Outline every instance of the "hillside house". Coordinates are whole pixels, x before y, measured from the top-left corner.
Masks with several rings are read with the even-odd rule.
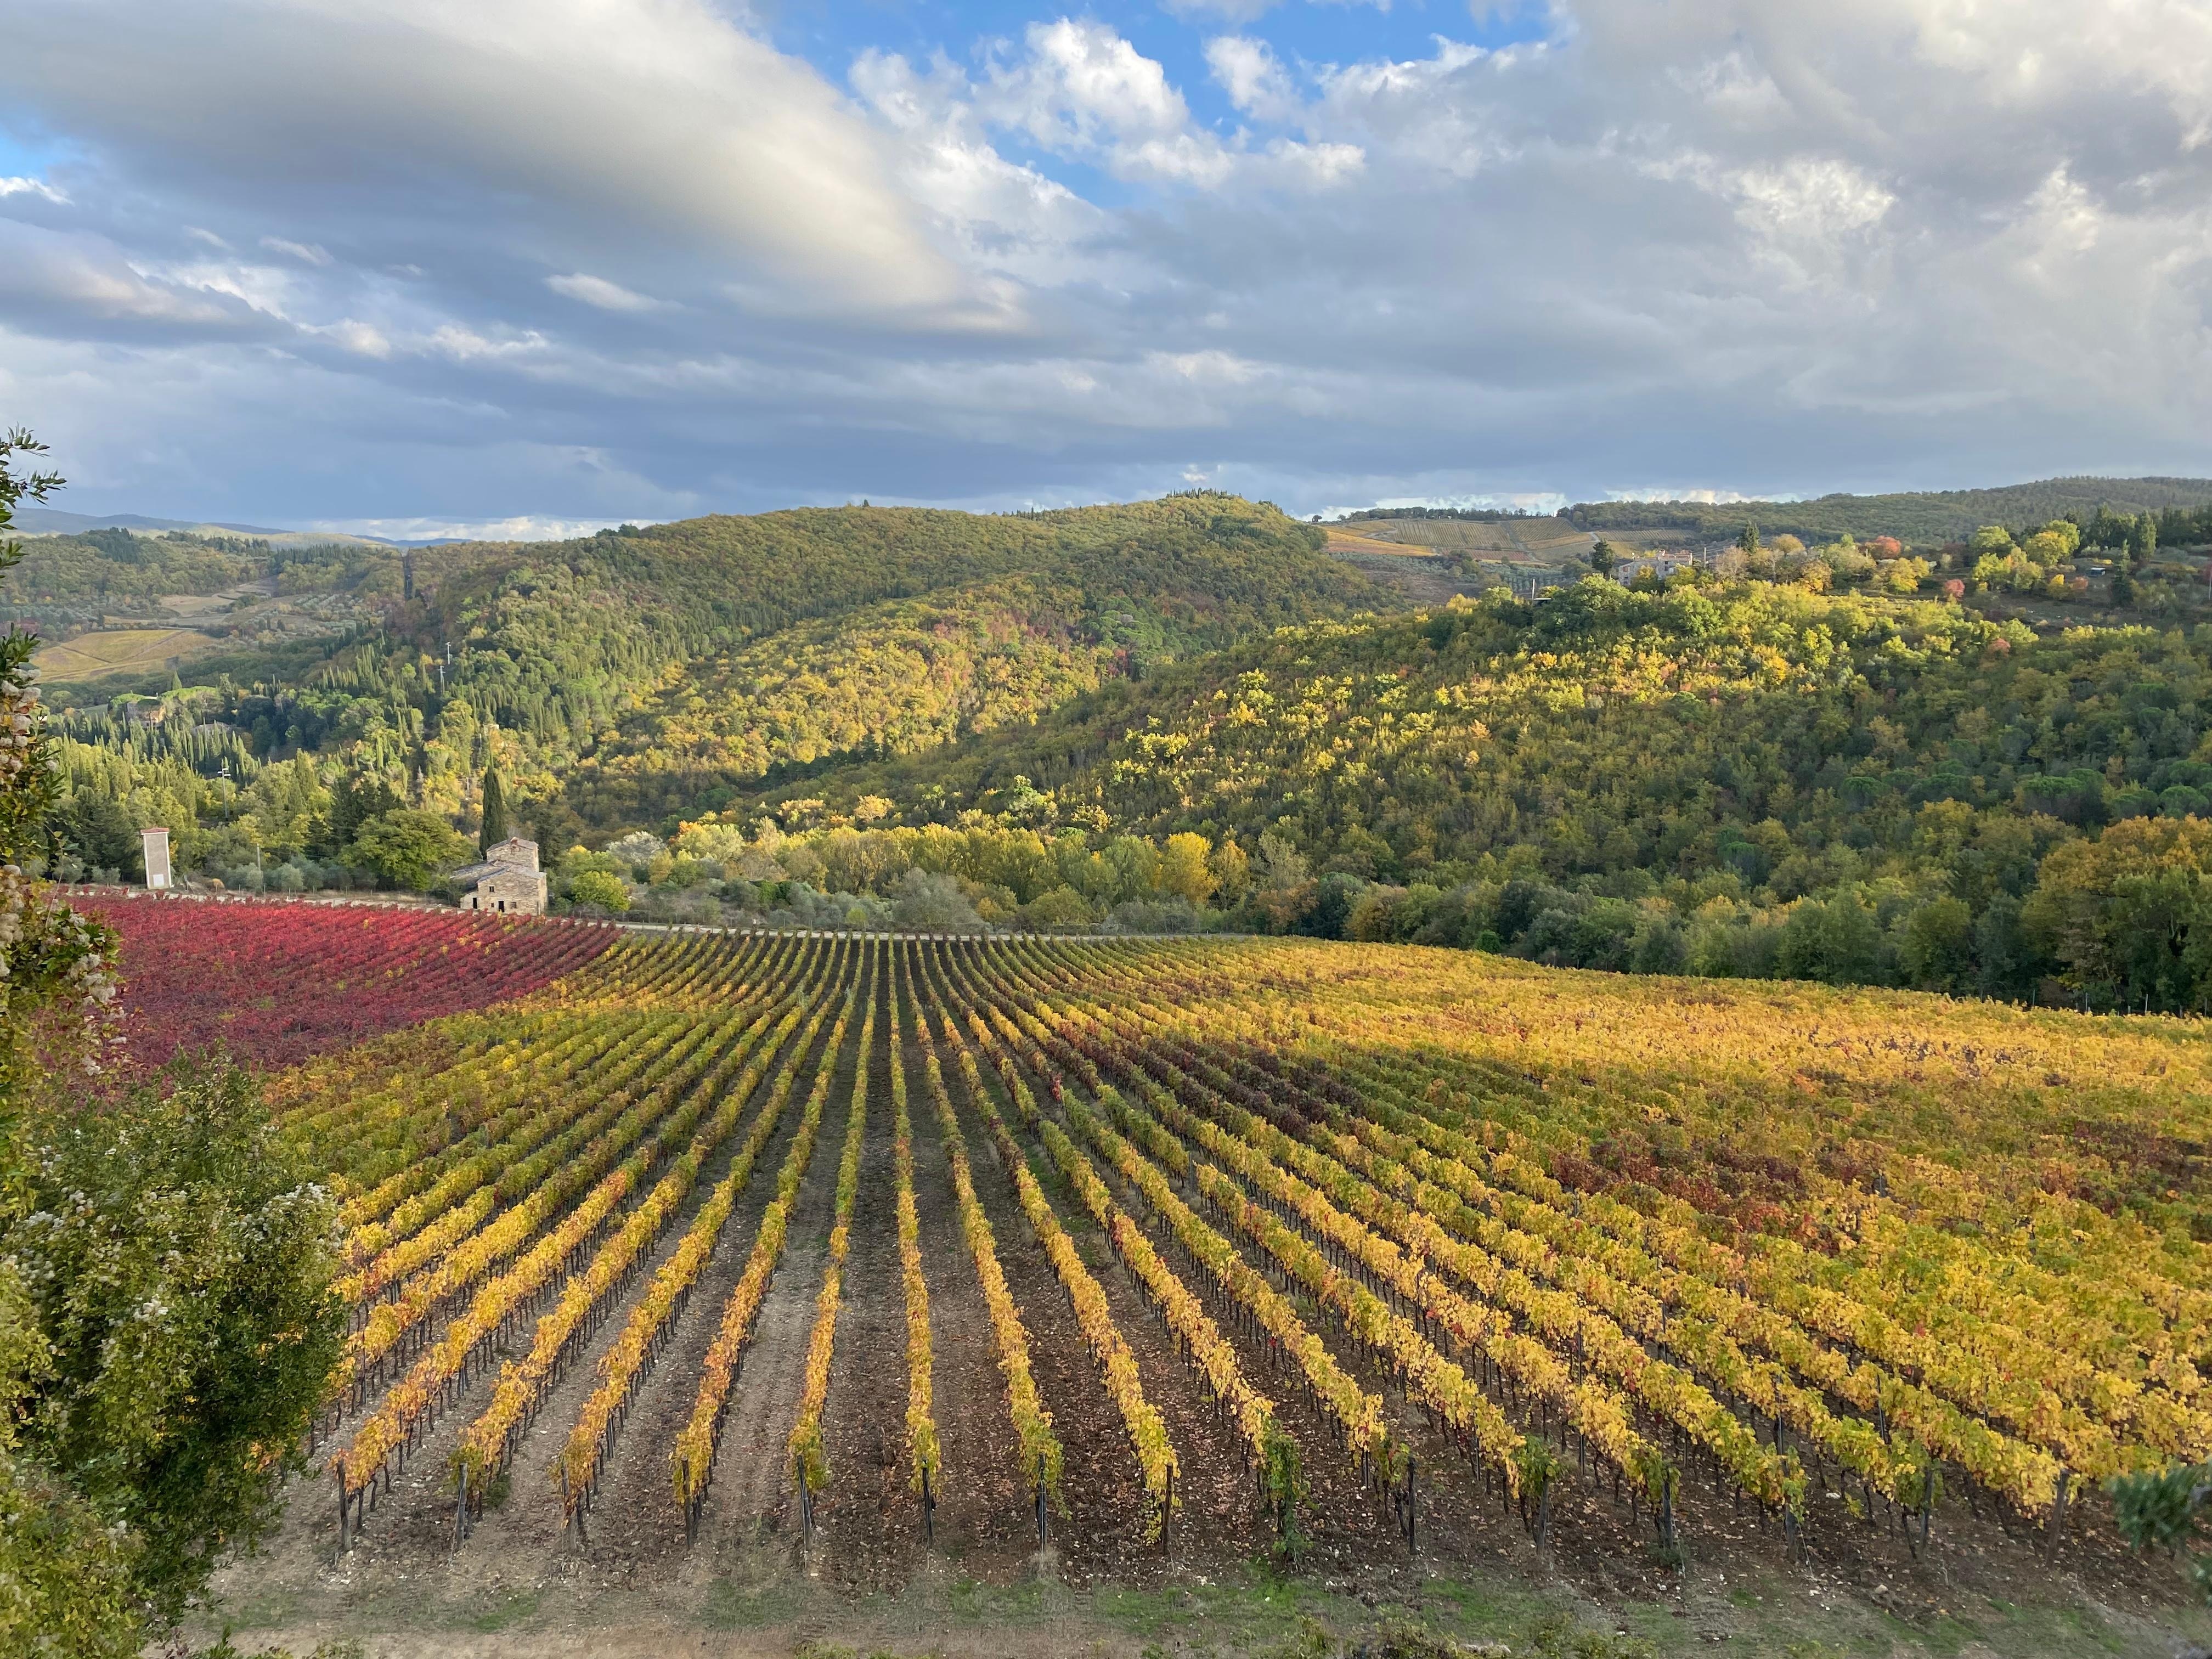
[[[548,880],[540,869],[537,842],[513,836],[487,849],[483,861],[455,872],[453,880],[469,889],[461,900],[462,908],[506,915],[544,915],[548,902]]]
[[[1620,559],[1612,573],[1615,580],[1625,585],[1639,576],[1649,574],[1664,581],[1702,562],[1693,552],[1685,550],[1656,550],[1651,551]]]

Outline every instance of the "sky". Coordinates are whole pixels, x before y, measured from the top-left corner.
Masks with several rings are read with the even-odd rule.
[[[70,481],[58,507],[405,536],[558,534],[610,523],[868,500],[1001,510],[1227,488],[1304,514],[1385,503],[1552,504],[1610,496],[1976,487],[2069,472],[2212,474],[2212,0],[1132,0],[1070,10],[1038,0],[76,0],[13,10],[0,67],[0,425],[31,426]]]

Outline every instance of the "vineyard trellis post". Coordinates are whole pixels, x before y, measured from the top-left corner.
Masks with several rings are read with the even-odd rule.
[[[1403,1516],[1405,1537],[1410,1553],[1417,1553],[1416,1514],[1416,1457],[1409,1451],[1407,1457],[1403,1503]]]

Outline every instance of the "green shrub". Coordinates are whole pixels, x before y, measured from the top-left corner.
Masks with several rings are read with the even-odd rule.
[[[601,870],[585,870],[575,876],[568,882],[568,898],[572,905],[592,908],[615,913],[625,912],[631,908],[630,890],[618,877]]]

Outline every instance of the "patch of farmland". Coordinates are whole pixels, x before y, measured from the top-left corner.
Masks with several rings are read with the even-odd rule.
[[[1584,560],[1592,538],[1562,519],[1537,518],[1486,520],[1416,519],[1361,520],[1339,532],[1402,550],[1466,554],[1482,559],[1555,564]]]
[[[221,1044],[241,1062],[274,1068],[423,1021],[523,995],[590,961],[610,944],[608,930],[418,907],[222,902],[150,896],[76,900],[77,908],[98,917],[119,933],[124,1042],[131,1063],[158,1066],[177,1052]]]
[[[546,993],[320,1062],[275,1091],[289,1128],[324,1155],[345,1202],[355,1345],[276,1558],[235,1580],[301,1609],[461,1583],[647,1601],[727,1583],[765,1604],[809,1583],[895,1596],[957,1570],[989,1583],[1042,1573],[1085,1594],[1222,1574],[1278,1547],[1339,1583],[1428,1563],[1565,1577],[1592,1596],[1662,1596],[1678,1571],[1809,1584],[1910,1621],[2094,1587],[2099,1603],[2172,1611],[2186,1584],[2122,1546],[2102,1484],[2118,1471],[2212,1455],[2212,1249],[2200,1242],[2205,1193],[2174,1149],[2206,1139],[2202,1025],[2021,1011],[1929,997],[1566,973],[1466,953],[1312,943],[705,934],[623,941]]]
[[[1437,549],[1432,545],[1366,534],[1334,526],[1327,527],[1327,551],[1338,555],[1365,554],[1395,557],[1431,558],[1437,556]]]
[[[217,640],[196,629],[176,628],[136,628],[96,631],[42,647],[33,656],[33,665],[49,683],[90,679],[112,673],[153,669],[181,662],[216,647]]]

